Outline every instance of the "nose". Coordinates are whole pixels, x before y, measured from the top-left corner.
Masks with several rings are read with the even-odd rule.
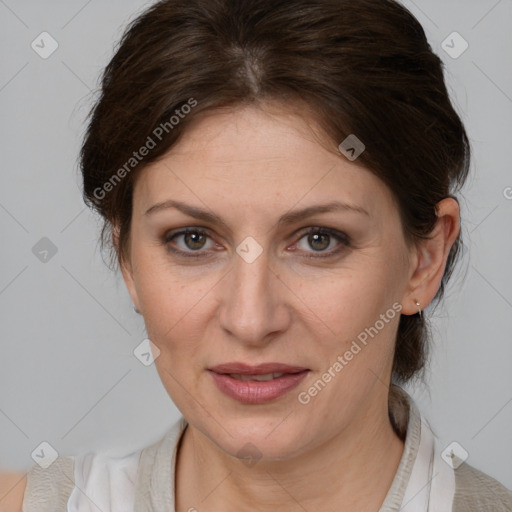
[[[221,327],[239,342],[251,347],[261,347],[267,345],[281,333],[285,332],[291,323],[291,313],[287,303],[287,298],[291,292],[280,279],[279,275],[270,267],[266,251],[263,251],[257,259],[249,263],[237,254],[234,255],[233,267],[226,277],[225,283],[219,287],[222,296],[219,317]]]

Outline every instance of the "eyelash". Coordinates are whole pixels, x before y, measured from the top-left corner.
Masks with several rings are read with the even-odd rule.
[[[298,240],[299,241],[306,236],[314,233],[315,234],[327,235],[333,237],[340,242],[341,246],[336,249],[326,252],[318,251],[316,255],[308,256],[303,256],[308,259],[329,258],[336,256],[343,251],[343,249],[351,245],[349,237],[343,233],[330,228],[311,227],[307,231],[301,233],[301,235]],[[164,243],[172,253],[188,258],[203,258],[209,256],[207,252],[201,250],[195,251],[185,251],[172,248],[170,244],[176,237],[192,233],[206,236],[209,238],[208,232],[200,228],[188,228],[175,232],[171,232],[164,237]]]

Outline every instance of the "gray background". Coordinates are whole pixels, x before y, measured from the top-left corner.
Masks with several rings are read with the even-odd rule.
[[[104,265],[97,246],[99,223],[82,204],[77,159],[85,118],[100,71],[108,61],[126,23],[151,2],[119,0],[104,2],[97,0],[0,0],[0,97],[1,120],[0,226],[1,230],[0,275],[0,469],[25,470],[34,463],[30,454],[43,441],[49,442],[62,456],[86,450],[105,450],[114,455],[124,454],[155,441],[179,415],[161,384],[154,365],[145,367],[132,353],[145,337],[143,319],[134,313],[121,276],[112,274]],[[469,452],[469,462],[512,488],[512,290],[512,187],[512,141],[512,0],[434,0],[403,3],[419,18],[433,47],[446,63],[446,75],[455,105],[465,121],[474,150],[472,173],[462,201],[464,223],[463,232],[469,252],[449,290],[445,304],[433,313],[435,344],[428,384],[411,390],[444,446],[456,440]],[[31,47],[31,42],[43,31],[49,32],[60,46],[48,59],[42,59]],[[442,49],[442,41],[455,30],[470,44],[468,50],[455,60]],[[50,238],[58,252],[44,263],[31,250],[42,237]]]

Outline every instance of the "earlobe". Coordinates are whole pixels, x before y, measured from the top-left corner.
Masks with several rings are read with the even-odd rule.
[[[441,284],[450,251],[460,232],[460,223],[459,219],[460,211],[458,203],[455,199],[450,197],[439,202],[437,206],[437,222],[428,239],[418,242],[416,249],[415,267],[411,276],[403,307],[403,314],[410,315],[418,313],[417,301],[421,304],[421,309],[425,308],[434,298]]]

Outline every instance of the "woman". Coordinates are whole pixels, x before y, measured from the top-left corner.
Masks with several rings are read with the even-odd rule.
[[[395,1],[277,0],[166,0],[153,5],[130,26],[103,77],[102,94],[94,108],[81,153],[85,201],[104,217],[103,242],[111,245],[137,312],[143,315],[155,363],[164,386],[183,416],[159,442],[118,459],[91,453],[58,458],[47,470],[34,465],[28,474],[22,510],[199,511],[265,510],[436,511],[512,511],[512,493],[497,481],[465,463],[460,450],[442,451],[411,398],[399,386],[420,375],[427,359],[428,335],[423,309],[441,297],[460,248],[459,206],[454,194],[463,184],[469,168],[470,150],[466,132],[448,97],[440,59],[431,51],[419,22]]]

